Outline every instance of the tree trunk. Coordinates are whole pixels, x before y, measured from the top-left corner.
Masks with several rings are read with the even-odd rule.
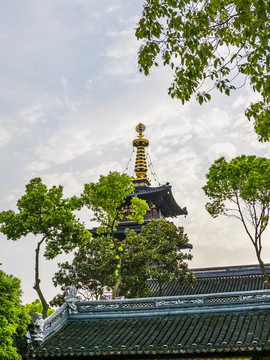
[[[120,286],[122,279],[122,277],[120,273],[117,281],[114,287],[112,294],[112,299],[115,299],[117,295],[118,290]]]
[[[115,299],[119,291],[119,288],[122,281],[122,277],[120,273],[119,274],[119,275],[116,283],[113,289],[112,294],[112,299]],[[119,271],[121,271],[122,255],[122,253],[120,253],[119,256],[119,260],[118,267],[120,264]]]
[[[42,316],[44,320],[47,316],[47,314],[49,307],[49,305],[45,299],[45,298],[41,290],[40,285],[41,280],[39,278],[39,259],[40,247],[44,240],[45,240],[45,236],[39,243],[38,241],[38,245],[35,251],[36,252],[35,261],[35,283],[33,287],[36,291],[42,304],[43,307]]]
[[[268,273],[266,271],[264,263],[261,258],[260,252],[255,243],[254,245],[255,249],[257,258],[265,281],[264,281],[266,285],[268,288],[269,290],[270,288],[270,279]]]

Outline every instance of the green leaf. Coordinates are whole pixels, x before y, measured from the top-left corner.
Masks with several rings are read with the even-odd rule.
[[[231,89],[241,88],[241,80],[243,85],[250,82],[254,91],[258,92],[264,100],[270,98],[269,73],[270,68],[269,51],[269,0],[251,1],[219,1],[215,0],[199,1],[199,5],[193,6],[190,0],[173,1],[169,0],[156,1],[146,0],[144,4],[142,16],[136,31],[137,38],[144,40],[144,44],[140,47],[138,58],[139,70],[148,76],[152,65],[158,66],[160,60],[164,66],[169,66],[173,74],[172,82],[167,93],[173,98],[179,99],[183,104],[190,100],[198,91],[203,84],[207,93],[215,88],[229,96]],[[266,117],[263,112],[246,109],[247,118],[254,118],[254,128],[258,135],[260,141],[269,141],[266,127],[258,125],[266,122]],[[210,101],[212,97],[205,97],[200,95],[196,98],[201,105],[205,101]],[[160,51],[161,57],[157,56]],[[269,99],[265,102],[269,104]]]

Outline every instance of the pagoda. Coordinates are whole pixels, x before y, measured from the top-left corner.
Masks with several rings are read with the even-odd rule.
[[[79,359],[92,360],[142,360],[270,360],[270,292],[267,288],[259,265],[193,269],[197,280],[192,290],[174,280],[165,285],[163,297],[159,296],[157,279],[149,279],[149,294],[146,298],[82,301],[76,297],[76,289],[71,286],[66,287],[64,304],[45,320],[43,326],[34,331],[29,331],[25,337],[16,339],[16,344],[24,360],[74,360]],[[147,176],[145,149],[149,143],[143,136],[144,126],[140,123],[136,129],[140,135],[132,142],[137,149],[135,169],[136,176],[134,180],[135,191],[127,196],[126,201],[127,210],[132,196],[137,195],[148,202],[149,210],[145,217],[145,223],[154,217],[158,219],[188,214],[186,210],[179,207],[173,197],[170,184],[153,188]],[[124,219],[118,230],[137,225],[128,223]],[[270,272],[270,264],[266,264],[267,272]]]
[[[161,185],[157,187],[151,187],[150,181],[147,175],[147,170],[148,170],[145,150],[149,145],[149,141],[142,135],[146,128],[144,124],[140,123],[135,127],[138,134],[137,138],[133,140],[132,145],[137,149],[134,172],[137,176],[132,180],[135,187],[135,191],[127,195],[124,207],[124,215],[123,219],[119,220],[119,224],[115,233],[113,234],[120,240],[125,238],[125,231],[127,227],[138,233],[140,232],[143,226],[153,219],[165,219],[171,217],[176,217],[180,215],[187,215],[188,213],[186,207],[182,208],[176,202],[172,194],[172,187],[168,181],[165,185]],[[140,225],[131,221],[126,217],[129,213],[129,207],[133,196],[135,196],[146,201],[149,207],[146,214],[144,216],[144,223]],[[97,233],[97,228],[93,228],[91,232],[94,237]]]

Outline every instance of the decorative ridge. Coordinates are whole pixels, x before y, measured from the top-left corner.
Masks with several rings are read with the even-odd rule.
[[[259,290],[255,291],[250,291],[207,294],[177,296],[157,297],[149,298],[125,299],[107,300],[93,301],[80,301],[76,303],[78,312],[74,314],[73,313],[69,313],[67,304],[65,303],[50,316],[44,320],[44,333],[48,332],[49,329],[53,328],[66,319],[70,317],[74,318],[82,314],[91,314],[105,312],[127,312],[139,310],[182,308],[186,311],[188,307],[207,307],[215,305],[250,304],[261,306],[264,303],[270,307],[270,290]]]
[[[236,266],[230,266],[218,267],[200,268],[196,268],[192,269],[195,274],[196,274],[196,278],[203,277],[214,277],[212,276],[219,277],[225,277],[230,276],[237,277],[241,275],[261,275],[262,273],[261,269],[259,265],[246,265],[238,266],[240,265]],[[270,264],[265,264],[265,265],[267,272],[270,272]]]
[[[243,308],[251,304],[253,306],[265,304],[270,307],[270,290],[261,290],[257,291],[236,292],[228,293],[206,294],[200,295],[178,296],[149,298],[129,299],[107,300],[98,301],[77,302],[78,314],[74,315],[75,317],[81,314],[87,315],[87,314],[91,315],[103,313],[117,313],[117,317],[121,311],[123,317],[125,312],[129,317],[132,311],[136,313],[143,310],[145,314],[151,315],[151,311],[156,310],[183,309],[186,311],[195,307],[201,309],[205,308],[209,309],[209,306],[214,307],[219,311],[221,306],[229,307],[239,305]]]
[[[57,310],[44,320],[44,332],[43,334],[46,339],[50,334],[53,330],[53,332],[59,328],[68,318],[69,313],[68,312],[68,306],[66,302],[64,304],[60,306]]]
[[[255,308],[264,309],[270,309],[270,290],[261,290],[259,291],[254,291],[227,293],[196,295],[147,298],[106,300],[96,301],[80,301],[76,303],[77,312],[69,311],[67,303],[65,303],[54,313],[45,319],[44,328],[44,341],[48,339],[51,335],[61,328],[66,321],[71,320],[73,321],[91,319],[110,319],[152,317],[157,317],[172,314],[199,314],[220,312],[251,310]]]

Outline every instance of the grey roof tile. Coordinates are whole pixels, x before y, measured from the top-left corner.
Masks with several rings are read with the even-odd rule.
[[[102,309],[97,306],[93,309],[89,304],[89,313],[85,307],[87,303],[83,302],[78,314],[71,314],[63,324],[54,333],[52,328],[42,345],[35,349],[34,355],[38,358],[46,357],[50,359],[60,356],[97,356],[109,354],[119,356],[138,354],[173,354],[190,355],[207,354],[217,352],[235,352],[239,354],[243,352],[261,351],[269,349],[270,323],[270,294],[267,290],[262,292],[236,293],[233,298],[230,294],[201,296],[200,299],[204,299],[203,303],[194,301],[196,297],[179,298],[171,297],[151,300],[151,306],[145,310],[144,303],[148,300],[120,300],[113,303],[119,304],[119,308],[112,309],[110,306],[111,302],[102,302],[106,305]],[[139,309],[145,312],[145,317],[141,314]]]
[[[130,299],[96,302],[77,302],[78,314],[68,314],[66,305],[47,320],[45,340],[40,347],[35,348],[32,355],[38,359],[55,359],[61,357],[89,357],[105,355],[116,356],[129,356],[134,355],[146,357],[151,355],[178,354],[182,357],[207,355],[221,352],[226,353],[235,353],[237,357],[244,353],[256,353],[270,350],[270,290],[261,290],[264,286],[262,277],[258,266],[199,269],[195,270],[197,281],[192,291],[173,282],[168,284],[163,295],[178,295],[160,298]],[[152,288],[156,284],[152,280]],[[270,266],[266,265],[269,272]]]
[[[218,268],[200,269],[195,269],[193,270],[196,277],[196,282],[191,290],[187,285],[179,285],[176,281],[172,281],[164,286],[163,289],[162,296],[171,296],[199,294],[222,293],[240,291],[249,291],[267,289],[259,265],[253,265],[251,266],[239,266]],[[157,281],[153,279],[154,280],[149,280],[149,297],[154,297],[159,296],[159,293]],[[266,267],[270,274],[270,267],[268,263]]]

